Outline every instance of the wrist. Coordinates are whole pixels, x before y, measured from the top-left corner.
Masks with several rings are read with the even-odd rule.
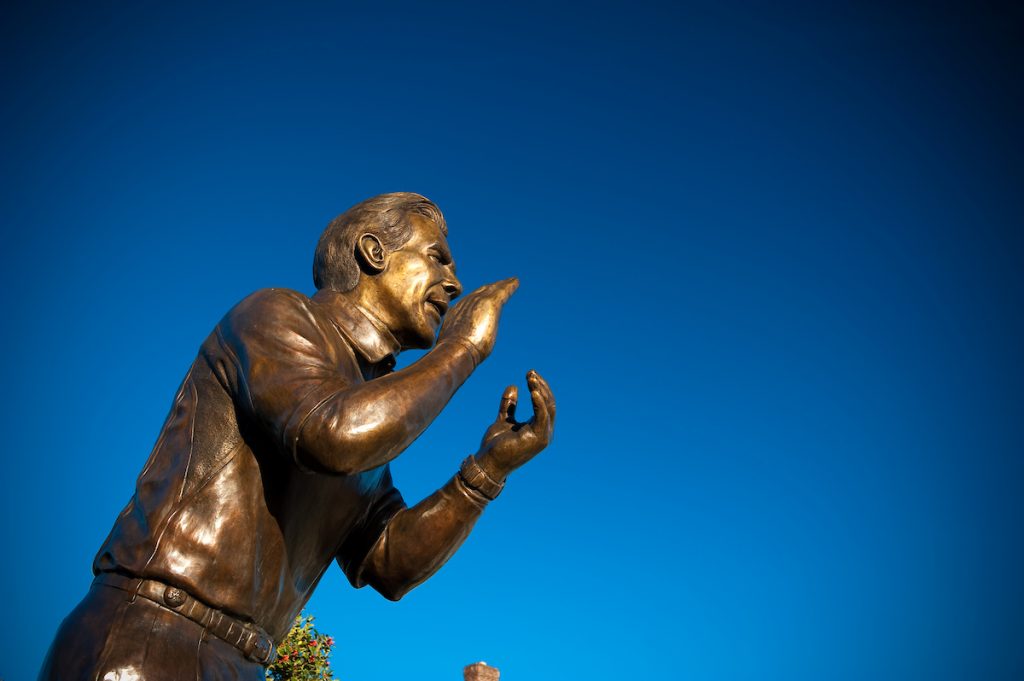
[[[497,477],[486,469],[475,456],[471,455],[463,461],[459,471],[459,476],[464,484],[478,492],[489,500],[494,500],[502,491],[505,483],[504,476]]]
[[[479,350],[468,340],[455,336],[456,337],[442,339],[438,343],[438,347],[446,345],[457,352],[463,352],[468,355],[473,362],[474,368],[480,365],[484,359]]]
[[[486,475],[492,480],[504,484],[510,471],[506,470],[495,462],[492,457],[479,452],[473,456],[477,463]]]

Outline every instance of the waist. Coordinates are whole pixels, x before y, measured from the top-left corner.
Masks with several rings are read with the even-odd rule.
[[[134,578],[111,572],[101,572],[94,580],[94,584],[116,588],[131,594],[133,598],[141,596],[199,625],[206,631],[236,648],[249,659],[264,665],[269,664],[275,657],[276,647],[272,638],[256,624],[238,619],[200,601],[183,589],[152,579]]]

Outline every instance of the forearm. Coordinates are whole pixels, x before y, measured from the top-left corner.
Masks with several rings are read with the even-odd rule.
[[[488,500],[479,493],[470,489],[457,474],[440,489],[416,505],[401,511],[393,517],[363,562],[361,580],[371,585],[388,599],[397,600],[431,576],[450,558],[466,539]]]
[[[449,342],[440,344],[418,361],[405,369],[329,395],[307,415],[300,428],[295,446],[298,460],[311,469],[326,473],[352,474],[378,467],[392,460],[414,441],[435,418],[476,367],[477,360],[472,351],[463,343]]]

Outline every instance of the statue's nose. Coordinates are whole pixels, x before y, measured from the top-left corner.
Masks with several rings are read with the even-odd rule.
[[[453,300],[459,296],[463,290],[460,282],[456,277],[452,276],[444,282],[443,286],[450,299]]]

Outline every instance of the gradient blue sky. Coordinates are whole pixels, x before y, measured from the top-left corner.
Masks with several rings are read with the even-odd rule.
[[[1005,2],[919,7],[904,4],[632,3],[333,4],[31,3],[5,7],[3,21],[2,196],[3,433],[0,678],[33,679],[56,626],[88,589],[91,558],[129,496],[179,382],[207,333],[231,305],[258,287],[310,290],[312,249],[326,221],[358,200],[385,191],[414,190],[437,200],[449,219],[453,252],[466,287],[517,274],[523,285],[506,310],[496,351],[393,470],[408,500],[417,500],[447,480],[493,418],[502,388],[534,367],[548,377],[560,402],[555,443],[513,479],[458,555],[432,580],[395,605],[331,572],[309,605],[322,628],[340,640],[333,664],[342,681],[455,681],[466,663],[485,658],[509,681],[661,679],[1018,679],[1024,677],[1024,233],[1024,54],[1024,13]]]

